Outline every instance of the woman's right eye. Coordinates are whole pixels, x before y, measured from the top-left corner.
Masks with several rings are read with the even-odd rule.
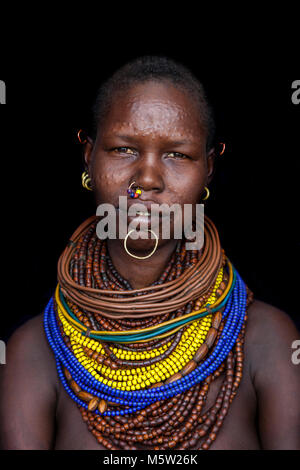
[[[129,155],[134,155],[136,153],[133,149],[126,147],[116,147],[118,148],[114,148],[111,150],[116,151],[120,153],[125,153]]]

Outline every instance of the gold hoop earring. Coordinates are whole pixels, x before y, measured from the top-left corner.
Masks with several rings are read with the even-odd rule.
[[[151,253],[145,256],[141,257],[134,255],[131,253],[129,251],[127,247],[127,240],[130,234],[136,230],[132,229],[127,234],[124,240],[124,248],[127,254],[134,258],[139,259],[146,259],[152,256],[155,252],[157,248],[158,242],[158,237],[155,232],[150,229],[147,230],[154,234],[156,241],[155,239],[155,244],[154,248]]]
[[[82,174],[82,186],[86,189],[90,191],[92,191],[91,184],[91,179],[87,172],[85,170]]]
[[[210,191],[209,191],[208,187],[206,187],[204,188],[206,192],[206,196],[201,200],[204,201],[208,199],[210,195]]]

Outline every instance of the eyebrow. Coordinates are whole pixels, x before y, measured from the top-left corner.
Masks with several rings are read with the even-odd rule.
[[[175,140],[169,139],[168,143],[171,145],[176,146],[180,146],[189,144],[193,143],[191,141],[182,139],[183,140]],[[136,141],[136,136],[126,135],[120,134],[116,134],[115,137],[119,138],[125,141],[132,142]]]

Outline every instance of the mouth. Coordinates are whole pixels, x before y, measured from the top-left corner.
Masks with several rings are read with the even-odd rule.
[[[134,217],[141,216],[150,217],[151,215],[151,211],[142,211],[136,210],[134,216]],[[133,217],[133,215],[129,215],[129,214],[128,210],[124,210],[123,208],[118,207],[117,206],[116,211],[121,213],[122,214],[126,214],[130,217]]]
[[[136,211],[136,215],[139,216],[147,217],[151,215],[150,212],[146,211],[148,212]]]
[[[136,211],[135,214],[131,214],[133,215],[128,214],[128,211],[124,210],[121,208],[117,208],[117,212],[122,216],[128,217],[127,218],[128,223],[135,221],[143,225],[150,226],[152,220],[152,223],[161,219],[161,214],[157,217],[152,215],[152,219],[151,216],[151,211]]]
[[[118,205],[116,206],[116,210],[121,213],[127,212],[127,213],[133,213],[129,215],[130,218],[145,217],[150,217],[150,216],[154,219],[161,219],[165,217],[170,217],[170,212],[164,208],[160,207],[160,203],[150,200],[141,200],[134,201],[128,201],[126,206],[121,207]],[[136,206],[138,205],[141,207],[137,207],[137,209],[132,211],[131,206]]]
[[[130,225],[139,231],[146,231],[153,230],[157,233],[162,231],[163,229],[168,230],[168,228],[173,231],[173,225],[176,224],[177,215],[171,211],[168,204],[151,200],[146,200],[140,199],[136,201],[132,201],[128,200],[124,202],[119,200],[119,204],[116,205],[116,210],[119,217],[119,222],[126,223],[128,227]]]

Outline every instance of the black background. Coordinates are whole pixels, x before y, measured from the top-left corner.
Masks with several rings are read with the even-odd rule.
[[[291,100],[293,81],[299,78],[299,72],[285,66],[277,59],[273,62],[261,47],[241,53],[236,49],[209,50],[209,43],[205,45],[186,38],[184,42],[151,41],[146,46],[137,39],[133,44],[114,44],[109,38],[100,40],[97,52],[80,46],[80,29],[77,38],[60,44],[50,42],[47,46],[38,47],[39,37],[22,48],[21,37],[15,51],[1,60],[0,79],[7,83],[7,105],[0,106],[1,134],[0,140],[2,193],[1,216],[2,248],[1,259],[2,273],[0,338],[6,340],[13,330],[29,318],[42,312],[56,285],[56,263],[69,237],[83,220],[94,213],[93,197],[81,187],[81,174],[83,170],[82,149],[76,139],[77,129],[90,127],[90,109],[101,81],[130,59],[146,54],[166,55],[188,66],[203,83],[215,110],[219,139],[227,144],[226,152],[219,160],[209,199],[205,210],[217,226],[225,251],[257,298],[274,305],[288,313],[300,328],[300,316],[298,304],[299,256],[298,199],[300,105],[294,105]]]

